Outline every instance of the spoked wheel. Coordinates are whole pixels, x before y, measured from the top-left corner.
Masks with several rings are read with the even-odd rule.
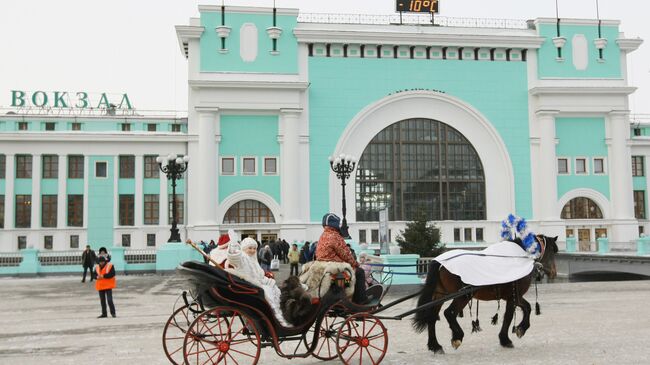
[[[183,357],[187,365],[228,364],[236,364],[240,365],[247,364],[253,365],[257,364],[260,354],[260,334],[249,316],[231,307],[215,307],[200,314],[191,324],[184,338],[183,351]]]
[[[183,345],[186,332],[190,325],[194,320],[196,316],[190,309],[190,306],[184,305],[173,312],[167,321],[164,328],[162,337],[163,347],[165,354],[171,363],[175,365],[179,365],[184,364],[183,357]]]
[[[347,365],[352,364],[370,364],[375,365],[380,363],[384,357],[388,346],[388,339],[387,330],[379,319],[367,313],[359,313],[349,317],[344,321],[351,326],[351,335],[345,333],[345,326],[341,327],[337,335],[337,353],[342,362]]]
[[[322,320],[319,327],[316,330],[317,322],[310,328],[308,333],[305,338],[305,345],[309,348],[313,339],[314,331],[318,330],[317,339],[318,342],[312,353],[315,358],[326,361],[335,359],[338,356],[336,343],[337,341],[336,337],[340,326],[343,333],[350,337],[351,331],[350,324],[345,321],[345,318],[326,314]]]

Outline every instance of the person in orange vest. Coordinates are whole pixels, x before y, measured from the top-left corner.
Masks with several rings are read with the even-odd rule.
[[[106,302],[107,300],[110,311],[112,317],[116,317],[115,309],[112,297],[112,289],[116,287],[115,270],[112,263],[108,262],[104,256],[99,256],[98,261],[99,265],[96,268],[96,279],[95,288],[99,293],[102,312],[98,318],[107,318],[107,313]]]

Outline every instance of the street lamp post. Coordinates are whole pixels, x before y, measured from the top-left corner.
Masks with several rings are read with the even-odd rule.
[[[348,240],[350,237],[346,217],[346,202],[345,191],[346,181],[354,170],[356,166],[357,160],[353,156],[342,154],[340,156],[334,157],[330,156],[329,159],[331,169],[341,181],[342,191],[342,209],[343,219],[341,225],[341,235]]]
[[[170,230],[171,234],[168,242],[181,242],[179,231],[177,227],[177,215],[176,192],[176,180],[182,178],[182,174],[186,171],[189,163],[189,156],[179,157],[175,154],[170,154],[165,157],[159,156],[156,160],[160,169],[172,183],[172,225]],[[169,162],[165,165],[162,164],[165,160]]]

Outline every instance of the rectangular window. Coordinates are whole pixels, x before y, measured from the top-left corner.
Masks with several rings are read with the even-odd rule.
[[[235,169],[235,162],[234,158],[229,157],[225,157],[221,159],[221,174],[224,175],[234,175]]]
[[[460,228],[454,228],[454,242],[459,242],[461,241],[460,234]]]
[[[243,174],[246,175],[255,175],[256,173],[255,162],[256,158],[243,158]]]
[[[73,179],[83,179],[84,175],[84,156],[78,155],[68,155],[68,178]]]
[[[59,159],[57,155],[42,155],[42,178],[47,179],[54,179],[58,178],[58,159]]]
[[[372,243],[376,243],[379,242],[379,230],[377,229],[372,229],[371,232],[371,241]]]
[[[122,123],[121,126],[121,130],[127,132],[125,131],[130,131],[131,129],[131,124],[129,123]]]
[[[364,229],[360,230],[359,231],[359,243],[367,243],[367,239],[366,237],[367,231]]]
[[[20,131],[24,131],[28,130],[28,122],[18,122],[18,128]]]
[[[95,177],[98,178],[106,178],[107,176],[107,162],[103,161],[99,161],[95,163]]]
[[[270,175],[274,175],[277,174],[277,159],[275,158],[264,158],[264,174]]]
[[[70,248],[74,248],[75,249],[79,248],[79,236],[77,235],[71,235],[70,238]]]
[[[122,243],[122,247],[131,247],[131,235],[129,234],[122,234],[121,238]]]
[[[578,174],[587,174],[586,161],[586,159],[584,158],[577,158],[575,161],[575,173]]]
[[[31,228],[31,195],[16,195],[15,206],[15,228]]]
[[[26,249],[27,243],[27,237],[25,236],[18,236],[17,239],[18,246],[18,250]]]
[[[159,166],[156,160],[157,156],[147,155],[149,156],[144,156],[144,178],[151,178],[158,179],[159,177]]]
[[[83,227],[83,195],[68,195],[68,201],[67,208],[68,206],[67,215],[67,222],[69,227]]]
[[[121,194],[119,197],[119,225],[124,226],[134,226],[134,196],[129,194]]]
[[[49,227],[47,228],[57,227],[57,195],[42,195],[41,199],[41,203],[42,207],[41,214],[42,221],[41,223],[42,227]]]
[[[6,177],[6,156],[1,154],[0,155],[0,179],[5,179]]]
[[[16,155],[16,178],[26,178],[28,179],[32,177],[32,155]]]
[[[0,195],[0,229],[3,229],[4,227],[5,209],[5,197],[4,195]]]
[[[81,123],[77,122],[73,122],[71,125],[71,130],[74,131],[80,131],[81,129]]]
[[[46,122],[45,125],[45,130],[48,131],[54,131],[55,129],[55,123],[53,122]]]
[[[144,194],[144,224],[153,225],[159,225],[159,194]]]
[[[484,241],[483,232],[483,228],[476,228],[476,241],[478,242],[482,242]]]
[[[147,234],[147,239],[146,237],[147,242],[147,246],[150,247],[155,247],[156,245],[156,234]]]
[[[638,226],[638,232],[640,238],[644,233],[644,226]]]
[[[176,197],[176,208],[177,220],[177,224],[184,224],[184,196],[177,194]],[[173,203],[172,194],[169,194],[168,200],[169,204],[168,219],[168,224],[172,224],[173,211],[172,210]]]
[[[181,132],[181,125],[179,124],[172,124],[171,127],[171,131],[174,132]]]
[[[641,129],[639,128],[634,128],[634,136],[641,136]]]
[[[470,228],[464,228],[464,241],[472,241],[472,229]]]
[[[126,178],[130,178],[128,179],[134,178],[135,168],[135,156],[129,155],[119,155],[119,178],[125,179]]]
[[[632,156],[632,170],[633,176],[644,176],[644,157],[642,156]]]
[[[53,236],[49,235],[45,236],[44,237],[44,249],[48,250],[52,250],[53,246]]]
[[[602,158],[594,158],[593,162],[594,168],[593,166],[594,172],[593,170],[594,174],[604,174],[605,170],[604,165],[604,159]]]
[[[556,161],[558,161],[558,174],[567,174],[569,173],[568,166],[568,160],[565,158],[560,158]]]
[[[151,132],[155,132],[157,129],[157,124],[153,123],[148,123],[147,126],[147,131]]]
[[[640,219],[644,219],[646,218],[645,207],[645,191],[641,190],[635,190],[634,193],[634,204],[635,218]]]

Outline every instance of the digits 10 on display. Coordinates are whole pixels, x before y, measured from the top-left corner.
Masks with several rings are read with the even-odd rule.
[[[427,13],[438,13],[438,6],[439,0],[396,0],[396,12],[404,12]]]

